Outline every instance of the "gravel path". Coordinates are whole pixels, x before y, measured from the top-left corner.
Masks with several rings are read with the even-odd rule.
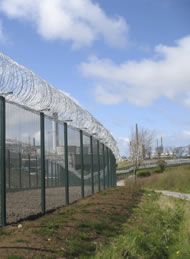
[[[7,223],[12,223],[17,222],[22,219],[39,214],[41,211],[41,191],[40,189],[37,189],[33,190],[26,190],[14,192],[7,192],[6,197],[7,203],[6,201],[7,213]],[[47,211],[53,209],[64,206],[65,204],[65,188],[63,187],[58,187],[54,188],[47,188],[46,191],[46,209]],[[70,186],[69,189],[69,199],[70,203],[71,203],[77,200],[81,199],[81,187],[79,186]],[[85,197],[91,194],[91,186],[85,186]]]
[[[190,194],[186,194],[177,192],[173,192],[160,190],[155,190],[155,192],[161,193],[167,196],[171,196],[177,198],[185,200],[189,200],[190,202]]]

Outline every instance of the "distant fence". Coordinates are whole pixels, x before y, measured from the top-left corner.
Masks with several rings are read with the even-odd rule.
[[[48,211],[68,204],[112,186],[116,186],[116,163],[115,158],[111,150],[97,139],[95,134],[92,136],[79,129],[69,127],[66,122],[62,122],[56,119],[56,113],[54,118],[47,117],[43,112],[35,112],[10,102],[5,102],[5,98],[0,95],[0,212],[0,225],[3,226],[9,223],[17,222],[22,219],[39,214],[44,214]]]

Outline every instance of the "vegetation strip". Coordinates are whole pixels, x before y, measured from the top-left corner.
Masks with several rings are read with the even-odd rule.
[[[184,166],[182,167],[168,168],[162,173],[155,173],[148,177],[137,177],[136,181],[132,178],[126,178],[126,186],[111,188],[68,206],[57,210],[53,213],[45,216],[33,221],[28,221],[22,222],[20,227],[12,225],[0,229],[0,250],[1,258],[15,259],[30,258],[85,258],[106,259],[135,258],[139,259],[166,258],[190,258],[190,205],[189,201],[180,200],[172,197],[165,196],[159,193],[155,193],[153,189],[176,191],[180,191],[186,193],[190,193],[189,181],[190,179],[190,166]]]
[[[108,244],[112,238],[121,234],[122,224],[129,220],[133,209],[141,199],[142,193],[135,188],[133,190],[125,187],[119,188],[110,188],[83,200],[78,201],[73,204],[57,210],[53,213],[32,221],[26,221],[21,223],[22,228],[15,225],[11,225],[1,229],[0,235],[1,257],[2,259],[14,256],[21,256],[18,258],[68,258],[89,257],[94,255],[101,244]],[[51,254],[53,250],[55,254]]]

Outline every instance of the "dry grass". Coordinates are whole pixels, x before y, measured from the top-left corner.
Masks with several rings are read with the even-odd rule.
[[[177,167],[167,168],[164,172],[164,173],[157,174],[157,173],[153,174],[149,177],[144,177],[138,178],[137,177],[136,182],[134,178],[126,178],[126,184],[129,188],[133,188],[133,186],[138,186],[138,188],[143,188],[164,190],[180,192],[185,193],[190,193],[190,166],[179,166],[181,167]]]

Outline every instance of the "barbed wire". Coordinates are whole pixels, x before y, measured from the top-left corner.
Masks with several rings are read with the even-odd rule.
[[[0,92],[2,93],[11,92],[12,94],[6,96],[6,100],[26,107],[30,109],[35,111],[39,111],[43,110],[45,115],[54,118],[55,113],[58,120],[63,121],[69,121],[67,125],[83,130],[90,135],[93,135],[108,147],[111,149],[117,160],[120,156],[116,141],[108,130],[85,109],[83,108],[70,96],[58,89],[57,89],[25,67],[17,63],[10,58],[1,53],[0,54]]]

